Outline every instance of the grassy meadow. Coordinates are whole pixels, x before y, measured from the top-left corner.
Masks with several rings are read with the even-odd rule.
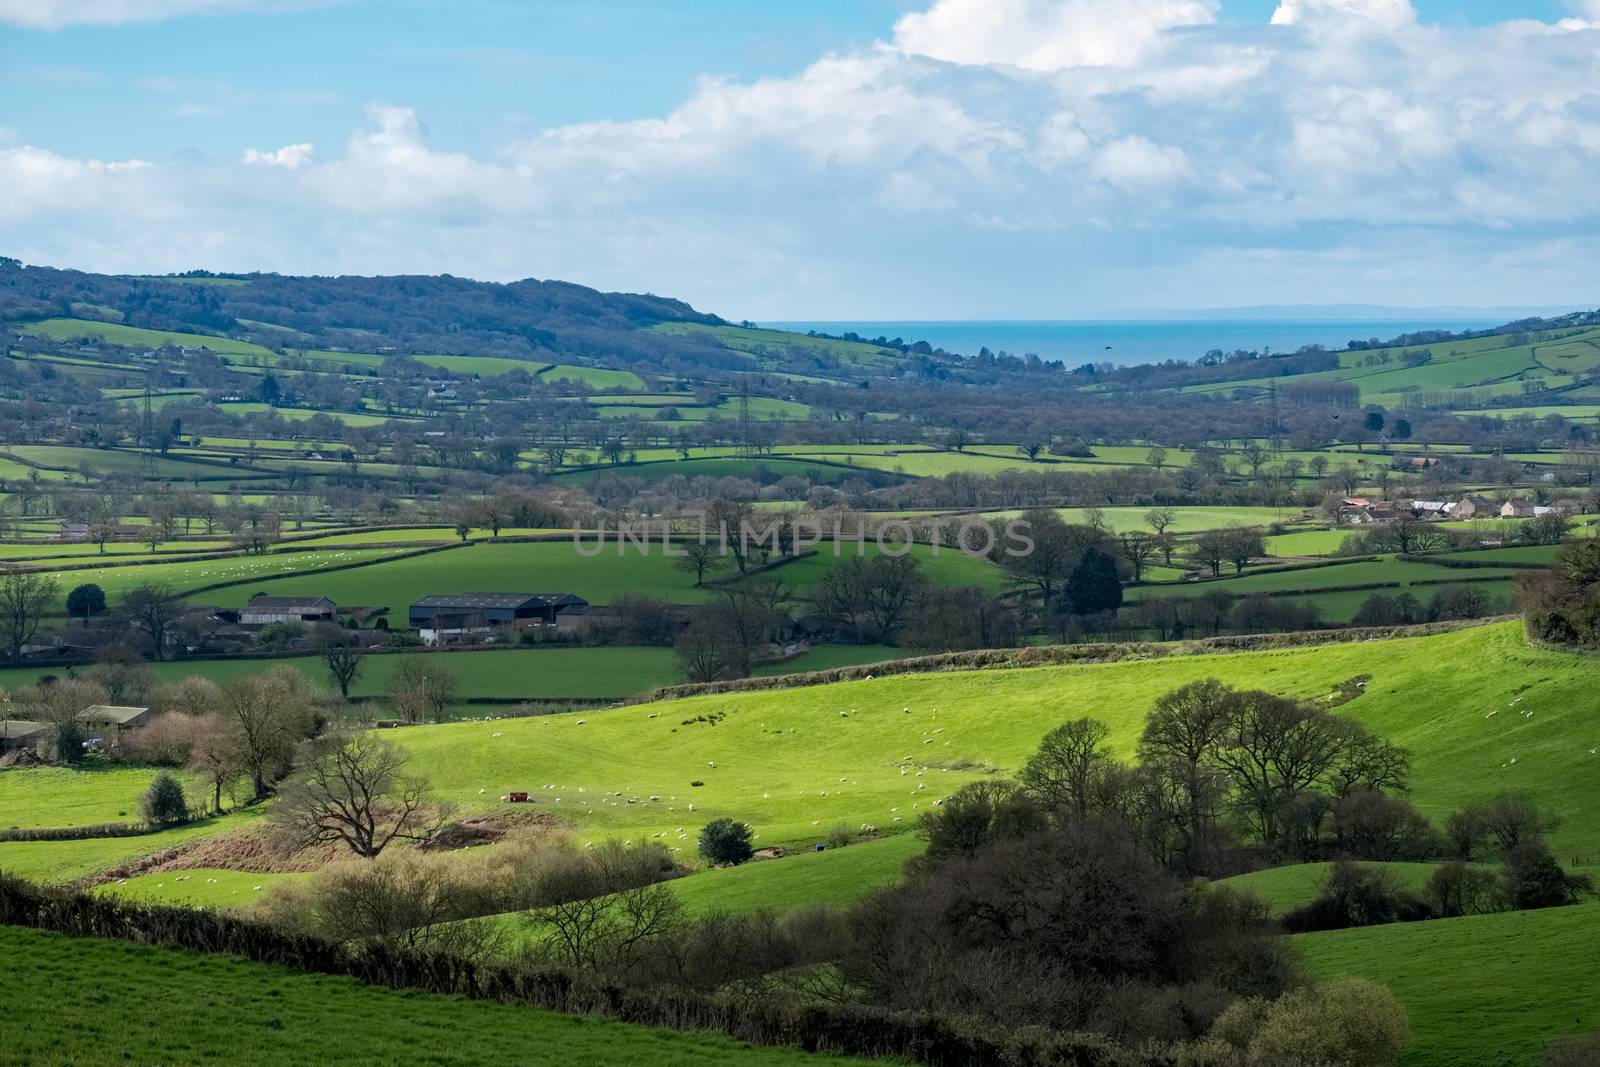
[[[682,1067],[723,1064],[824,1066],[849,1061],[787,1049],[757,1049],[721,1036],[656,1029],[514,1005],[365,986],[352,979],[305,973],[237,958],[0,926],[0,953],[8,962],[11,992],[5,1058],[16,1067],[142,1063],[193,1065],[246,1062],[259,1067],[300,1067],[309,1060],[350,1064],[428,1063],[442,1067],[515,1063],[535,1067],[604,1064],[620,1067]],[[352,1020],[381,1020],[381,1025],[351,1025]]]

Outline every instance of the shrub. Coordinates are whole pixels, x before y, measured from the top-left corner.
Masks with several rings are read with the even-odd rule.
[[[1425,896],[1436,914],[1441,917],[1451,917],[1495,911],[1499,909],[1498,880],[1492,871],[1472,866],[1458,860],[1442,864],[1433,871],[1426,886]]]
[[[1341,799],[1333,810],[1333,830],[1340,847],[1363,859],[1381,861],[1425,859],[1437,854],[1440,847],[1437,835],[1428,821],[1405,800],[1370,789],[1357,789]]]
[[[199,720],[194,716],[177,712],[169,712],[157,716],[146,726],[126,731],[120,736],[118,748],[121,758],[131,762],[164,766],[181,767],[190,759]]]
[[[716,864],[737,865],[750,859],[753,853],[751,828],[728,818],[720,818],[709,823],[702,829],[699,839],[699,854],[709,862]]]
[[[1587,876],[1568,875],[1543,841],[1528,841],[1520,844],[1508,854],[1503,875],[1506,900],[1511,907],[1518,909],[1533,909],[1564,906],[1576,902],[1592,890],[1592,882]]]
[[[964,785],[933,811],[921,815],[921,831],[929,843],[925,856],[928,863],[936,864],[952,858],[973,855],[982,849],[1003,840],[1017,838],[1042,829],[1046,818],[1028,793],[1012,782],[981,780]]]
[[[825,840],[826,844],[829,849],[843,848],[853,843],[854,839],[854,833],[849,826],[842,824],[837,824],[828,831]]]
[[[141,814],[151,827],[170,827],[189,821],[189,806],[181,784],[171,773],[163,772],[157,775],[140,799]]]
[[[1357,1067],[1381,1067],[1391,1063],[1409,1045],[1409,1026],[1405,1010],[1387,989],[1364,979],[1347,978],[1290,992],[1259,1014],[1259,1025],[1247,1046],[1251,1059],[1258,1062],[1328,1062]]]
[[[1338,929],[1417,920],[1432,917],[1426,902],[1402,890],[1380,869],[1344,860],[1334,865],[1318,897],[1312,902],[1287,913],[1283,918],[1284,927],[1292,932]]]

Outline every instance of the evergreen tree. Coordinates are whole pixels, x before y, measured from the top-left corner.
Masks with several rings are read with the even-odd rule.
[[[1085,553],[1078,565],[1070,574],[1065,594],[1066,607],[1073,615],[1089,615],[1116,610],[1123,601],[1123,589],[1115,559],[1101,550],[1092,549]]]

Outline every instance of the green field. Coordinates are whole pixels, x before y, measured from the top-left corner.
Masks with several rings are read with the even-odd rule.
[[[156,774],[155,770],[139,768],[118,768],[77,770],[55,767],[13,768],[0,773],[0,829],[76,826],[120,822],[141,822],[137,800]]]
[[[1520,568],[1494,567],[1455,568],[1385,557],[1377,560],[1252,572],[1233,577],[1225,567],[1223,579],[1142,586],[1128,590],[1128,600],[1134,602],[1154,597],[1195,597],[1219,591],[1233,596],[1307,594],[1296,598],[1316,603],[1327,621],[1344,621],[1352,617],[1366,598],[1374,594],[1408,591],[1424,602],[1443,586],[1470,581],[1473,586],[1495,598],[1506,600],[1513,590],[1513,580]]]
[[[182,827],[142,836],[58,841],[0,842],[0,871],[43,883],[63,883],[93,875],[135,860],[159,854],[184,843],[249,826],[261,814],[258,808]]]
[[[262,569],[263,580],[200,595],[208,603],[237,608],[256,593],[327,596],[342,606],[388,607],[395,618],[403,618],[410,604],[432,594],[505,590],[574,593],[595,604],[606,604],[625,594],[649,595],[681,603],[696,603],[709,597],[710,589],[696,589],[691,575],[675,569],[675,559],[661,555],[658,530],[647,557],[630,543],[627,554],[619,556],[614,538],[608,538],[601,556],[583,556],[570,540],[538,542],[475,542],[459,548],[338,572],[269,580]],[[948,550],[935,559],[927,546],[915,546],[911,554],[925,561],[931,578],[949,584],[994,584],[1002,577],[997,567]],[[827,543],[814,556],[799,559],[767,573],[783,579],[792,592],[802,594],[834,562]],[[306,556],[351,556],[351,552],[318,552],[240,561],[228,560],[178,566],[207,573],[206,583],[232,564],[256,563],[269,568]],[[724,580],[736,573],[731,563],[712,577]],[[595,550],[593,537],[582,542],[585,553]]]
[[[413,416],[379,415],[353,412],[276,406],[258,402],[241,401],[216,404],[219,410],[233,415],[272,414],[292,422],[305,421],[319,415],[329,417],[351,427],[367,427],[380,425],[394,420],[417,421]]]
[[[1273,867],[1223,880],[1217,884],[1251,893],[1266,903],[1278,913],[1309,903],[1318,896],[1333,866],[1332,862],[1314,862]],[[1432,863],[1388,862],[1384,863],[1363,863],[1365,867],[1380,868],[1401,887],[1414,892],[1419,892],[1437,867]]]
[[[1152,700],[1162,692],[1205,676],[1315,699],[1355,675],[1373,676],[1364,694],[1342,710],[1415,753],[1414,800],[1431,817],[1505,788],[1529,788],[1565,819],[1553,841],[1570,854],[1600,853],[1600,814],[1585,784],[1595,772],[1600,730],[1591,712],[1592,664],[1581,657],[1529,649],[1516,624],[1497,624],[1439,636],[1293,650],[1100,665],[896,676],[815,688],[736,694],[534,719],[414,728],[396,735],[448,796],[471,805],[510,789],[530,788],[586,833],[654,836],[678,847],[677,828],[724,814],[752,822],[767,844],[810,846],[836,823],[909,830],[922,808],[990,768],[1008,772],[1018,767],[1049,728],[1067,719],[1090,713],[1109,723],[1115,748],[1130,754]],[[684,721],[719,712],[726,715],[714,725]],[[662,800],[628,805],[625,797],[653,795]]]
[[[1185,534],[1224,528],[1232,525],[1261,526],[1297,520],[1302,513],[1297,508],[1241,507],[1173,507],[1174,521],[1166,528],[1169,534]],[[1114,533],[1130,531],[1155,532],[1145,519],[1152,509],[1147,507],[1116,507],[1099,509],[1100,517],[1106,529]],[[1090,522],[1090,508],[1057,508],[1057,513],[1069,524],[1085,524]],[[1015,510],[984,512],[982,517],[1008,519],[1021,515],[1023,511]]]
[[[634,390],[646,389],[645,381],[632,371],[607,369],[567,364],[555,364],[547,366],[539,372],[539,377],[546,382],[567,381],[584,385],[594,389],[618,388]]]
[[[7,959],[10,996],[4,1057],[16,1067],[125,1064],[246,1064],[252,1067],[303,1067],[306,1063],[459,1065],[557,1067],[591,1063],[631,1067],[683,1067],[720,1064],[824,1065],[851,1062],[787,1049],[757,1049],[718,1035],[660,1030],[512,1005],[364,986],[351,979],[304,973],[233,957],[0,927],[0,953]]]
[[[702,870],[669,883],[691,913],[702,914],[714,911],[750,912],[765,908],[783,910],[819,904],[845,906],[861,900],[877,888],[902,881],[904,863],[924,850],[924,842],[914,834],[901,834],[820,852],[803,852],[777,860],[748,863],[737,867]]]
[[[19,332],[58,340],[91,339],[119,345],[155,348],[167,345],[183,347],[203,347],[220,354],[260,357],[269,362],[277,358],[272,351],[254,343],[222,337],[183,332],[152,330],[89,320],[54,318],[19,326]]]
[[[1268,554],[1281,557],[1308,556],[1324,556],[1333,554],[1354,531],[1344,529],[1329,529],[1325,530],[1307,530],[1268,537],[1265,542]]]
[[[1600,904],[1536,911],[1512,912],[1299,935],[1294,938],[1312,972],[1322,978],[1355,974],[1388,986],[1408,1008],[1413,1034],[1413,1047],[1399,1060],[1400,1067],[1457,1067],[1466,1063],[1531,1067],[1539,1061],[1540,1048],[1554,1036],[1584,1034],[1600,1029]]]
[[[588,647],[551,646],[546,648],[439,652],[437,661],[452,670],[458,678],[460,697],[502,700],[616,700],[687,680],[671,648],[618,646]],[[293,666],[319,687],[333,685],[319,656],[303,656],[274,659],[181,660],[149,664],[156,677],[169,683],[196,674],[220,683],[278,666]],[[758,668],[756,673],[770,675],[815,671],[905,657],[914,652],[877,645],[823,645],[790,660]],[[372,655],[363,660],[360,676],[350,690],[353,697],[380,696],[402,659],[397,655]],[[7,690],[36,683],[41,675],[65,673],[60,668],[0,668],[0,686]],[[5,777],[0,775],[0,821],[5,818]],[[116,821],[107,817],[81,819],[85,822]],[[489,707],[475,713],[493,713]]]
[[[456,373],[492,377],[520,370],[532,376],[549,364],[509,358],[451,355],[415,355],[410,358],[422,364]]]
[[[220,909],[248,908],[263,899],[274,884],[294,882],[307,876],[296,873],[259,873],[207,868],[193,868],[139,876],[98,885],[91,891],[149,904]]]
[[[374,559],[385,559],[405,549],[350,548],[210,559],[82,568],[55,572],[64,592],[80,583],[100,584],[112,605],[128,590],[145,583],[166,584],[181,593],[224,582],[244,581],[253,583],[248,588],[231,588],[196,594],[197,599],[225,606],[240,606],[258,590],[253,580],[258,579],[261,589],[278,588],[284,576],[311,569]],[[329,582],[347,573],[359,573],[364,567],[355,571],[302,577],[299,582]],[[362,602],[334,600],[349,607]]]

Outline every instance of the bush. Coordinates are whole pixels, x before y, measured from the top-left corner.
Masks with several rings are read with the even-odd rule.
[[[181,784],[171,773],[163,772],[157,775],[140,799],[140,809],[145,820],[151,827],[168,827],[187,822],[190,816],[188,803]]]
[[[1428,821],[1405,800],[1370,789],[1357,789],[1338,801],[1333,811],[1333,832],[1340,847],[1359,858],[1376,861],[1421,860],[1437,855],[1441,847],[1438,836]]]
[[[728,818],[720,818],[709,823],[702,829],[699,839],[699,854],[709,862],[721,865],[736,865],[748,861],[753,854],[751,827]]]
[[[1282,925],[1291,932],[1340,929],[1418,920],[1432,917],[1432,912],[1425,901],[1398,888],[1386,873],[1376,868],[1348,861],[1339,861],[1332,869],[1319,895],[1315,900],[1284,915]]]
[[[1442,918],[1491,912],[1499,909],[1498,880],[1492,871],[1472,866],[1458,860],[1442,864],[1433,871],[1425,890],[1425,896],[1435,913]]]
[[[927,863],[935,864],[959,857],[970,856],[1000,841],[1018,838],[1043,829],[1046,819],[1030,795],[1014,783],[990,780],[980,780],[964,785],[934,810],[921,815],[921,831],[929,843],[925,856]]]
[[[1521,843],[1508,854],[1504,871],[1504,891],[1508,905],[1517,909],[1535,909],[1573,904],[1592,891],[1592,882],[1587,876],[1568,875],[1543,841],[1535,840]]]
[[[825,840],[828,849],[837,849],[846,847],[854,842],[854,833],[849,826],[842,824],[837,824],[828,831]]]
[[[1388,990],[1365,979],[1349,978],[1293,991],[1266,1007],[1241,1009],[1237,1018],[1231,1008],[1217,1025],[1235,1037],[1256,1024],[1246,1048],[1253,1062],[1326,1062],[1358,1067],[1382,1067],[1393,1062],[1410,1042],[1407,1012]]]

